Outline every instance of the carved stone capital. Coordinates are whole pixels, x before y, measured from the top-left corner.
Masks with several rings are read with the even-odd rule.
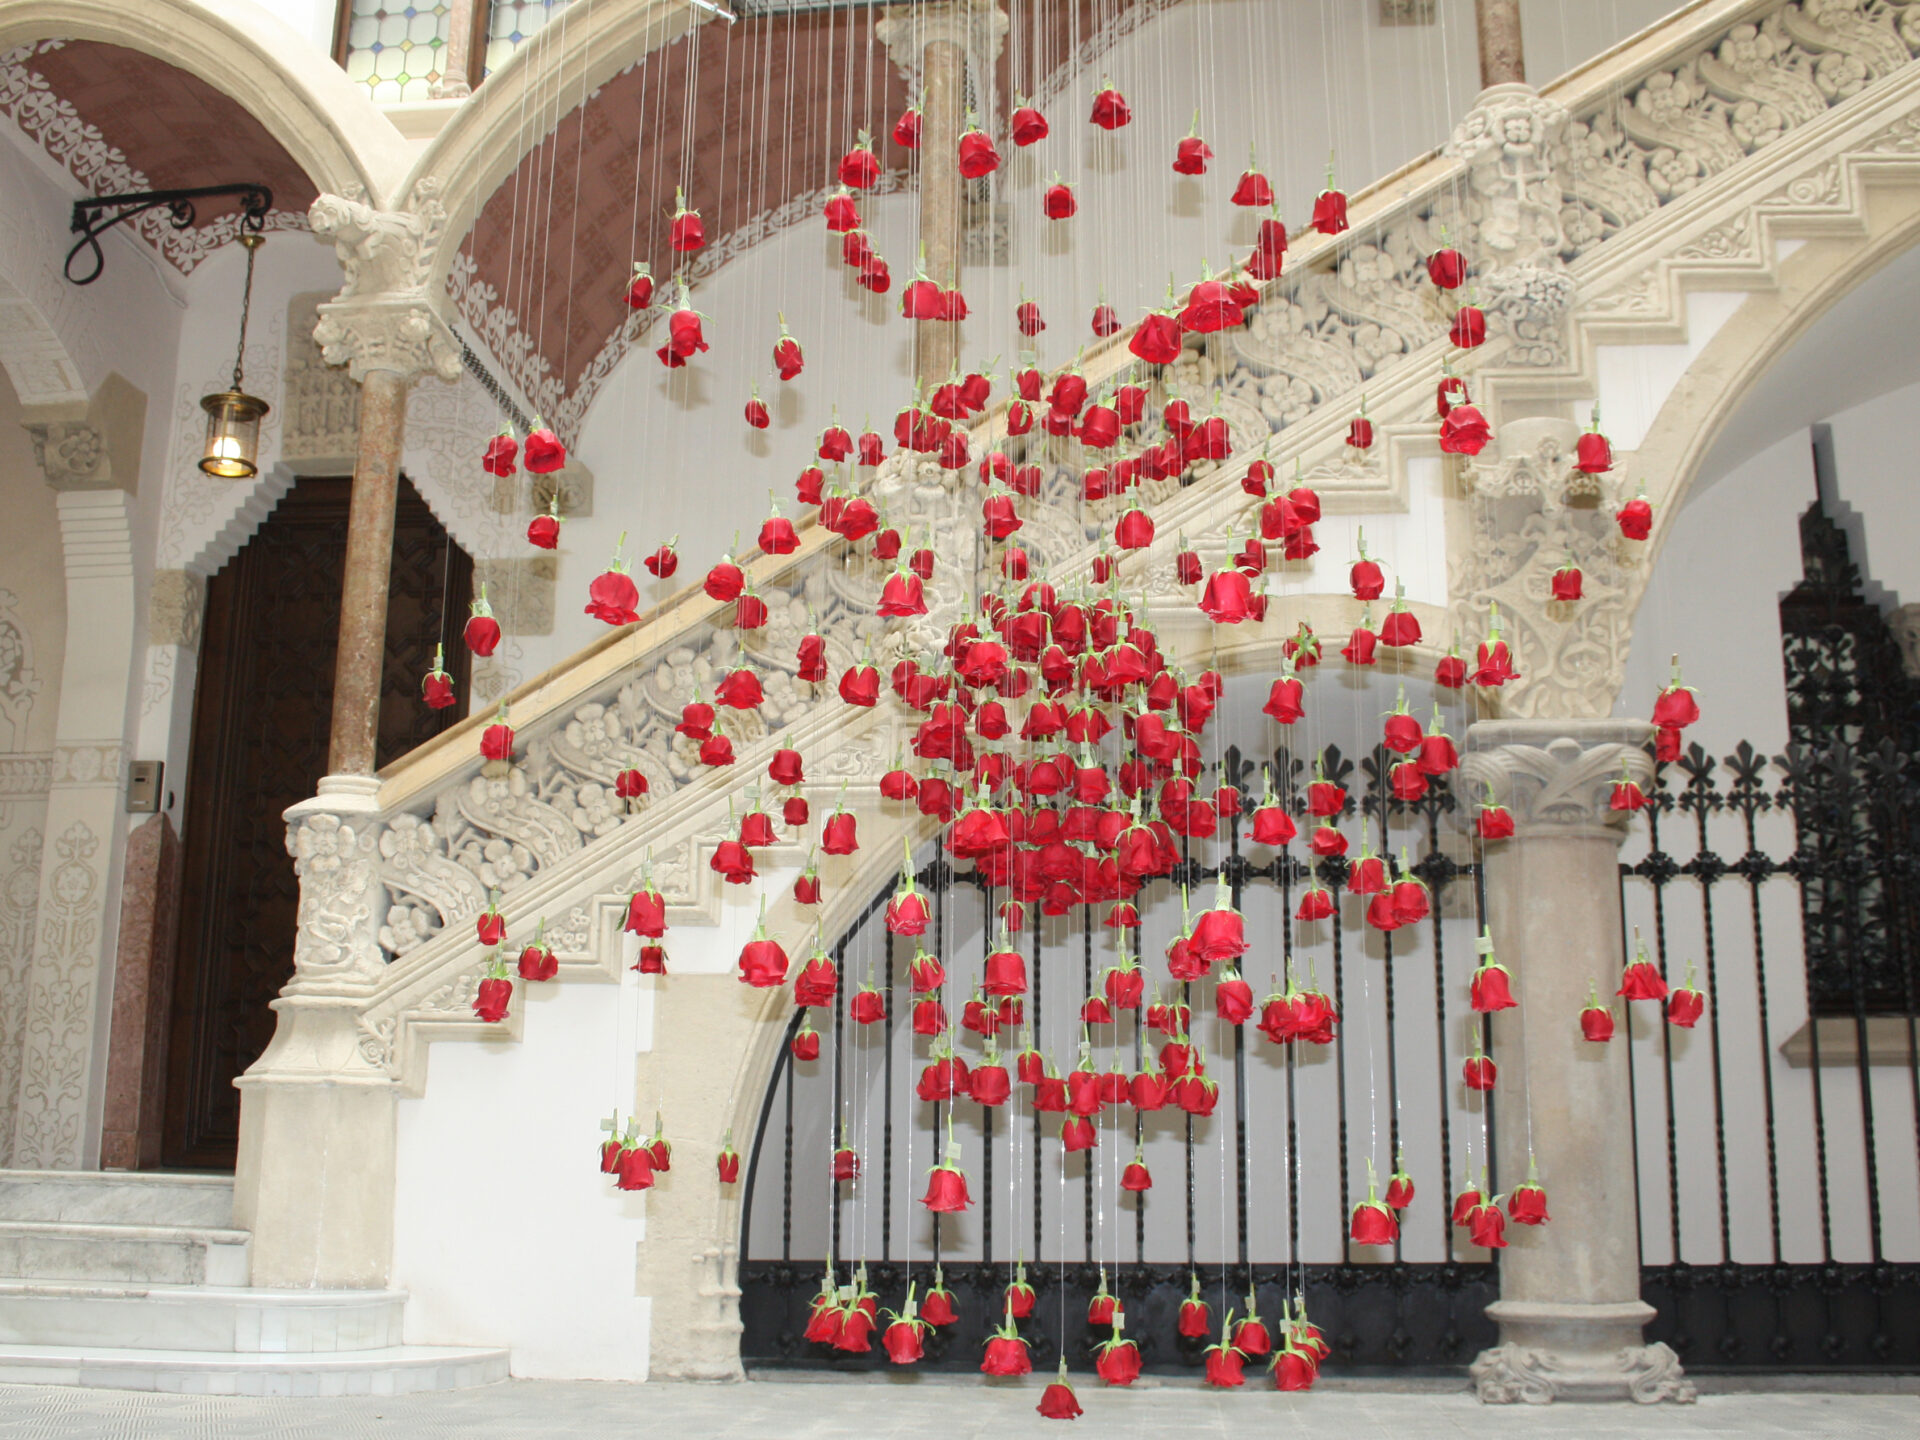
[[[67,421],[27,422],[24,426],[32,441],[35,457],[49,486],[56,490],[111,489],[111,471],[104,434],[86,419]]]
[[[139,469],[139,444],[145,417],[145,394],[116,373],[111,373],[85,405],[70,403],[24,406],[23,425],[31,439],[36,459],[50,488],[59,491],[122,489],[130,494],[136,493]]]
[[[1652,759],[1643,746],[1654,730],[1648,722],[1633,719],[1493,720],[1476,723],[1468,731],[1468,751],[1462,762],[1463,774],[1475,795],[1490,787],[1496,800],[1513,813],[1517,835],[1595,835],[1622,839],[1626,814],[1609,808],[1615,782],[1624,775],[1644,787],[1652,783]]]
[[[346,365],[357,382],[374,370],[394,371],[411,379],[431,372],[450,382],[460,374],[460,348],[439,309],[445,302],[427,286],[434,256],[447,221],[434,185],[415,188],[412,209],[379,212],[358,199],[323,193],[311,205],[308,220],[315,234],[332,240],[346,277],[338,297],[321,305],[313,338],[329,364]]]
[[[948,0],[944,3],[892,5],[873,29],[895,65],[915,86],[919,85],[926,45],[944,40],[957,45],[966,53],[977,96],[984,100],[991,88],[993,71],[1009,28],[1008,16],[993,0]],[[984,106],[980,113],[992,113]]]
[[[1479,1398],[1487,1404],[1547,1404],[1558,1400],[1692,1403],[1697,1397],[1693,1383],[1686,1378],[1677,1354],[1664,1343],[1641,1344],[1642,1326],[1655,1315],[1652,1307],[1641,1301],[1584,1304],[1502,1300],[1488,1307],[1488,1316],[1500,1324],[1503,1343],[1480,1353],[1469,1369]]]

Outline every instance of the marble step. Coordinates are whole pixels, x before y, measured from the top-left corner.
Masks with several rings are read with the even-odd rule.
[[[143,1172],[36,1171],[0,1170],[0,1220],[85,1222],[94,1223],[228,1227],[232,1224],[233,1186],[232,1176]]]
[[[309,1354],[387,1349],[401,1345],[405,1292],[386,1290],[288,1290],[201,1286],[132,1284],[92,1281],[0,1280],[0,1345],[68,1345],[132,1349],[182,1349],[202,1352]]]
[[[114,1224],[30,1220],[0,1220],[0,1277],[19,1280],[88,1280],[192,1285],[245,1286],[248,1282],[249,1231],[203,1226]]]
[[[71,1385],[171,1393],[263,1396],[393,1395],[480,1386],[508,1379],[509,1354],[505,1349],[408,1345],[330,1354],[281,1354],[151,1350],[55,1344],[37,1345],[0,1344],[0,1384]]]

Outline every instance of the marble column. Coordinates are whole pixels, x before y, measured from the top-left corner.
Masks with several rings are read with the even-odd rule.
[[[1475,0],[1476,22],[1482,88],[1526,81],[1519,0]]]
[[[1502,1170],[1493,1183],[1505,1194],[1526,1175],[1530,1151],[1548,1196],[1551,1221],[1539,1227],[1510,1226],[1500,1260],[1501,1298],[1487,1309],[1500,1328],[1501,1343],[1477,1358],[1471,1370],[1482,1401],[1544,1403],[1559,1399],[1692,1400],[1693,1390],[1669,1346],[1643,1343],[1642,1328],[1655,1312],[1641,1299],[1632,1123],[1625,1034],[1604,1045],[1584,1042],[1578,1026],[1591,978],[1605,995],[1617,987],[1623,955],[1617,857],[1628,817],[1608,807],[1614,783],[1624,771],[1644,786],[1651,781],[1650,726],[1641,720],[1487,720],[1470,728],[1462,775],[1471,794],[1489,787],[1515,817],[1515,836],[1485,846],[1488,924],[1499,958],[1510,970],[1517,1007],[1494,1016],[1494,1056],[1501,1078],[1496,1128]]]
[[[476,14],[477,0],[450,0],[447,38],[441,59],[441,78],[431,86],[432,99],[464,99],[472,93],[470,80],[472,51],[477,43],[483,49],[487,41],[481,25],[486,17]]]
[[[962,130],[966,61],[964,49],[951,39],[941,38],[927,42],[924,51],[923,133],[920,154],[920,233],[928,276],[945,289],[961,285],[962,178],[958,166],[958,142]],[[958,358],[958,326],[947,321],[916,322],[916,376],[927,393],[949,377]]]
[[[386,626],[400,461],[410,377],[393,369],[369,369],[361,383],[357,453],[352,486],[332,706],[328,767],[330,774],[372,774],[375,768],[380,702],[384,676]]]

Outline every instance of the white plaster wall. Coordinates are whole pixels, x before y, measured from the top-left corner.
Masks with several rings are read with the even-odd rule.
[[[274,15],[298,33],[326,57],[331,58],[336,11],[340,4],[351,4],[353,0],[256,0],[259,8]]]

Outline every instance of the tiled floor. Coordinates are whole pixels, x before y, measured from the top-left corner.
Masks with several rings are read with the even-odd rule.
[[[44,1440],[389,1440],[504,1440],[508,1437],[661,1435],[789,1440],[907,1435],[949,1440],[1001,1440],[1010,1435],[1061,1432],[1034,1414],[1040,1386],[1037,1377],[1014,1387],[924,1379],[860,1384],[755,1383],[721,1386],[512,1382],[480,1389],[391,1399],[279,1400],[201,1398],[48,1387],[0,1386],[0,1438]],[[1908,1394],[1711,1394],[1692,1407],[1483,1408],[1467,1393],[1383,1393],[1377,1390],[1327,1390],[1296,1397],[1261,1388],[1226,1394],[1181,1385],[1110,1392],[1090,1383],[1078,1386],[1088,1432],[1102,1440],[1167,1440],[1171,1437],[1286,1434],[1290,1440],[1361,1437],[1383,1440],[1520,1435],[1562,1437],[1855,1437],[1859,1440],[1907,1440],[1920,1434],[1920,1396]]]

